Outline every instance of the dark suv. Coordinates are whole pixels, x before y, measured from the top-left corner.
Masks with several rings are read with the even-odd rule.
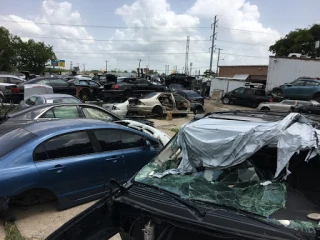
[[[171,74],[166,77],[165,82],[166,86],[169,86],[171,84],[179,84],[183,86],[183,88],[187,89],[191,89],[193,84],[194,84],[195,78],[196,77],[192,77],[185,74],[178,74],[174,73],[176,74]]]
[[[271,97],[267,96],[266,95],[265,89],[240,87],[240,88],[235,89],[232,91],[225,93],[222,99],[222,103],[225,104],[230,104],[232,103],[241,105],[250,106],[255,108],[258,107],[261,102],[271,102],[273,101]]]

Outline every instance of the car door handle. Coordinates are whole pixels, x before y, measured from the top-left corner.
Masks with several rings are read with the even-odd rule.
[[[110,160],[114,162],[112,163],[118,162],[116,161],[120,159],[120,156],[113,156],[109,158],[104,159],[107,161],[111,161]]]
[[[54,171],[61,170],[65,168],[66,167],[61,165],[57,165],[54,167],[46,170],[49,171]]]

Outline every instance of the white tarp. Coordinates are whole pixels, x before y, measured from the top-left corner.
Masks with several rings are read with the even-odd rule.
[[[195,172],[195,167],[202,166],[208,168],[221,169],[230,167],[239,164],[247,159],[264,146],[276,146],[278,150],[277,157],[277,170],[275,176],[276,178],[284,168],[287,167],[290,159],[295,152],[308,149],[312,150],[309,157],[313,157],[318,151],[318,142],[319,132],[316,131],[305,117],[297,113],[291,113],[281,121],[275,122],[249,122],[232,120],[214,119],[203,119],[190,123],[184,125],[179,131],[177,141],[182,150],[182,160],[178,168],[181,173],[190,172]]]

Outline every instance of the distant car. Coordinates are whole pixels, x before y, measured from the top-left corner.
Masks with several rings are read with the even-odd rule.
[[[225,93],[223,97],[222,98],[222,103],[225,104],[230,104],[232,103],[241,105],[250,106],[256,108],[258,107],[260,103],[265,102],[273,102],[272,98],[266,95],[265,89],[240,87],[241,88],[237,88],[230,92]]]
[[[102,197],[110,190],[109,183],[112,178],[120,182],[124,182],[130,178],[154,157],[162,147],[156,139],[147,134],[120,125],[92,119],[63,120],[48,121],[29,124],[0,136],[0,183],[1,187],[0,196],[0,210],[8,210],[9,204],[18,200],[20,204],[29,205],[41,200],[52,198],[58,200],[58,209],[64,209]]]
[[[196,92],[192,90],[177,90],[176,93],[182,96],[191,102],[197,102],[202,104],[203,106],[204,104],[204,97],[203,97],[199,94]]]
[[[276,111],[289,112],[293,106],[300,106],[311,105],[313,104],[309,101],[293,100],[284,100],[278,103],[274,102],[266,102],[260,103],[260,104],[257,108],[257,110],[270,111]]]
[[[102,91],[102,95],[105,99],[112,98],[110,99],[119,98],[126,98],[134,96],[139,96],[152,92],[164,92],[167,90],[166,86],[153,84],[147,80],[143,79],[131,78],[117,78],[117,83],[112,85],[110,90],[104,90]]]
[[[84,101],[91,100],[95,100],[100,98],[101,91],[104,89],[104,86],[98,82],[95,81],[87,78],[81,77],[69,80],[68,81],[68,82],[75,85],[77,90],[78,93],[79,91],[79,98],[83,100]]]
[[[0,74],[0,103],[3,102],[7,101],[6,100],[5,93],[4,95],[7,86],[14,86],[14,85],[23,83],[24,81],[20,78],[16,76],[12,75],[6,75]]]
[[[128,111],[127,108],[129,102],[127,99],[125,102],[121,103],[107,103],[102,105],[102,107],[115,114],[122,117],[126,116]]]
[[[19,104],[21,108],[29,107],[31,106],[44,104],[59,103],[82,103],[79,99],[73,96],[65,94],[43,94],[39,95],[35,95],[31,96],[27,99],[20,102],[20,104]]]
[[[171,92],[174,92],[178,90],[184,90],[183,86],[180,84],[170,84],[168,87]]]
[[[63,77],[63,79],[68,81],[71,80],[84,79],[91,80],[92,78],[91,76],[87,75],[67,75]]]
[[[185,89],[191,89],[191,87],[192,83],[196,81],[195,77],[194,77],[184,74],[173,73],[173,74],[168,75],[165,79],[165,85],[168,86],[172,84],[178,84],[182,85]]]
[[[146,95],[140,98],[130,98],[128,108],[128,114],[140,114],[144,115],[153,114],[158,116],[162,116],[168,112],[172,112],[172,114],[180,114],[199,113],[204,111],[202,105],[198,103],[192,103],[183,97],[178,94],[174,93],[164,93],[154,92]]]
[[[34,106],[16,111],[17,112],[10,113],[4,117],[2,124],[0,124],[0,135],[4,133],[28,123],[36,121],[52,120],[57,119],[86,119],[84,118],[103,120],[107,122],[113,122],[126,120],[110,112],[105,109],[95,105],[81,103],[67,104],[59,103],[61,104],[45,104]],[[148,120],[140,119],[135,119],[135,121],[148,125],[153,126],[153,122]]]
[[[291,112],[297,112],[307,114],[311,114],[320,115],[320,103],[314,100],[310,100],[311,104],[305,105],[292,106],[290,109]]]
[[[24,98],[24,85],[33,84],[43,84],[51,86],[53,88],[53,92],[56,93],[69,94],[75,96],[76,96],[82,93],[76,93],[76,88],[73,84],[69,83],[62,79],[58,78],[43,77],[39,77],[19,84],[18,85],[14,85],[10,87],[6,87],[6,89],[4,93],[6,98],[11,101],[15,103],[20,103]]]
[[[298,79],[290,83],[288,83],[282,86],[283,96],[286,98],[292,99],[309,100],[315,100],[319,102],[320,102],[320,80],[316,78],[298,78]]]

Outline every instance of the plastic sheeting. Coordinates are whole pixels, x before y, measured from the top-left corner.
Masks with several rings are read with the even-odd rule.
[[[255,181],[247,181],[235,183],[231,185],[224,182],[212,182],[208,181],[202,176],[180,175],[168,175],[162,178],[151,177],[143,173],[136,176],[136,180],[150,185],[154,185],[176,194],[185,199],[202,201],[220,205],[230,207],[236,210],[241,210],[263,216],[267,217],[279,209],[285,207],[286,195],[286,188],[284,183],[273,182],[265,186],[263,182]],[[155,168],[150,166],[149,171],[152,167],[155,171]]]
[[[221,169],[227,168],[241,163],[247,159],[264,146],[276,146],[278,150],[277,159],[277,170],[274,177],[277,177],[283,169],[287,166],[290,159],[294,153],[303,150],[313,149],[309,156],[310,158],[316,155],[317,151],[313,150],[318,148],[318,141],[319,133],[312,126],[305,117],[297,113],[291,113],[281,121],[275,122],[251,122],[217,119],[203,119],[190,123],[184,125],[178,133],[177,144],[181,146],[182,152],[182,160],[178,168],[182,175],[188,172],[195,172],[196,167],[202,166],[206,168]],[[287,169],[287,176],[289,172]]]

